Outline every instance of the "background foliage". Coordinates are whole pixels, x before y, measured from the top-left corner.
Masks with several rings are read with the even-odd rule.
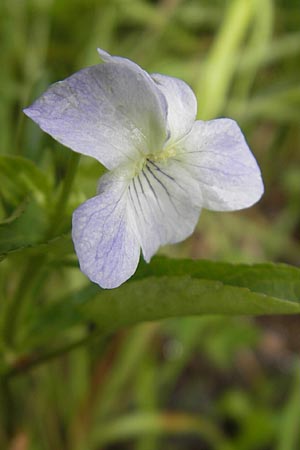
[[[293,0],[2,0],[0,4],[0,202],[0,375],[0,448],[12,450],[154,450],[158,449],[237,450],[297,450],[300,445],[300,413],[299,316],[262,317],[254,319],[253,315],[296,313],[300,311],[300,269],[274,263],[285,263],[296,266],[300,264],[300,126],[300,58],[300,2]],[[132,59],[148,70],[180,77],[192,86],[198,98],[198,118],[231,117],[239,122],[262,169],[266,191],[262,202],[247,211],[221,214],[204,211],[195,234],[181,245],[161,249],[164,255],[198,260],[180,262],[157,256],[149,266],[142,263],[135,277],[118,290],[102,292],[80,273],[69,235],[71,214],[74,208],[94,193],[103,168],[90,158],[74,155],[43,133],[23,115],[22,110],[50,84],[85,66],[98,63],[97,47]],[[153,322],[128,327],[149,320]]]

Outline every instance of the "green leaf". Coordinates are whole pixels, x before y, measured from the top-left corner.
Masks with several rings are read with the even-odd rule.
[[[209,314],[230,315],[300,314],[300,269],[280,264],[260,264],[252,265],[223,263],[207,261],[173,260],[156,256],[149,266],[142,262],[134,278],[117,289],[104,290],[92,284],[60,300],[54,305],[36,311],[36,315],[32,319],[26,334],[29,341],[39,343],[79,325],[91,324],[104,333],[141,322],[158,320],[175,317]]]
[[[135,438],[140,436],[166,435],[192,435],[200,437],[210,443],[214,448],[233,449],[229,445],[225,437],[219,429],[211,422],[205,418],[178,412],[165,412],[153,413],[149,412],[143,413],[139,412],[129,414],[121,417],[110,422],[108,421],[96,428],[92,435],[92,439],[96,446],[105,446],[105,445]]]
[[[3,203],[16,207],[29,195],[36,200],[37,203],[45,206],[46,203],[50,194],[51,186],[48,176],[44,173],[30,160],[16,156],[8,156],[0,155],[0,174],[1,196]]]
[[[300,302],[300,269],[286,264],[274,263],[246,264],[233,264],[225,262],[219,262],[203,260],[197,260],[178,259],[174,260],[163,257],[155,257],[149,265],[142,261],[133,279],[138,279],[150,276],[179,276],[188,275],[193,278],[220,281],[226,285],[249,288],[251,291],[276,297],[286,300]]]
[[[7,225],[12,223],[22,215],[25,210],[28,203],[28,199],[26,199],[16,207],[10,215],[4,219],[0,220],[0,226],[3,225]]]
[[[0,251],[1,259],[3,259],[3,254],[13,250],[34,245],[43,240],[47,227],[48,213],[50,200],[51,184],[46,174],[41,171],[32,161],[21,157],[13,156],[6,156],[0,155],[0,179],[1,193],[0,197],[2,209],[2,214],[4,218],[0,220]]]
[[[0,257],[0,261],[8,257],[24,257],[28,258],[43,254],[47,254],[47,260],[51,262],[57,262],[57,260],[64,260],[71,255],[75,257],[74,249],[72,241],[70,234],[63,234],[45,242],[33,243],[27,242],[24,246],[20,245],[15,248],[10,248],[9,250],[3,251],[3,244],[1,236],[0,239],[0,251],[2,247],[3,254],[0,252]],[[76,264],[71,261],[67,263],[72,266]],[[15,240],[17,237],[15,234],[14,236]],[[0,231],[2,229],[0,223]]]
[[[24,209],[21,214],[14,218],[12,222],[6,220],[0,224],[0,256],[2,260],[6,253],[18,249],[34,245],[40,242],[44,237],[47,227],[47,217],[44,212],[34,200],[28,201],[28,205]]]

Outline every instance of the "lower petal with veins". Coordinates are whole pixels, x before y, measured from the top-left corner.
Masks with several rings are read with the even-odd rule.
[[[133,230],[131,212],[128,206],[127,198],[128,194],[126,183],[120,182],[110,186],[108,182],[105,191],[97,196],[90,199],[77,208],[73,215],[72,236],[75,248],[79,261],[81,270],[93,281],[104,288],[112,288],[117,287],[131,277],[135,271],[139,260],[140,250],[140,245]]]
[[[132,181],[129,186],[129,200],[132,212],[135,219],[135,230],[141,245],[145,260],[149,261],[158,248],[163,245],[179,242],[191,235],[194,230],[199,218],[202,200],[201,193],[196,182],[179,162],[171,158],[166,162],[159,163],[147,160],[142,170]]]

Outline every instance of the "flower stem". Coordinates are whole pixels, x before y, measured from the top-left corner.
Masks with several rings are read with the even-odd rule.
[[[73,184],[80,159],[80,155],[72,152],[70,156],[65,176],[63,183],[61,192],[55,207],[54,213],[50,222],[49,228],[46,236],[48,240],[53,237],[59,231],[61,223],[68,200]]]

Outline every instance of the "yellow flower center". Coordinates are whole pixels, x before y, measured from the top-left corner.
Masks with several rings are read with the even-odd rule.
[[[163,162],[172,157],[176,155],[176,151],[174,147],[165,147],[161,152],[153,153],[147,156],[147,159],[151,160],[155,162]]]
[[[175,148],[170,146],[163,149],[159,152],[155,152],[150,154],[144,155],[136,164],[135,163],[133,176],[137,176],[144,168],[147,164],[147,161],[151,161],[155,163],[162,163],[166,162],[169,158],[176,156],[177,152]]]

